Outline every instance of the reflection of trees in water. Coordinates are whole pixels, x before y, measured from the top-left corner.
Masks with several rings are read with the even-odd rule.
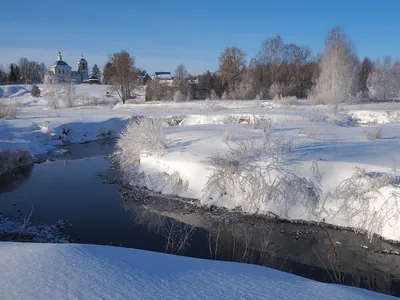
[[[229,218],[211,219],[206,229],[199,232],[193,225],[184,223],[163,215],[169,213],[155,208],[147,208],[129,200],[124,202],[124,208],[132,213],[132,217],[136,225],[142,226],[149,231],[160,234],[164,237],[165,252],[184,256],[193,245],[193,240],[199,238],[198,233],[206,235],[204,242],[208,243],[205,255],[212,259],[255,264],[265,266],[317,280],[327,282],[335,282],[335,278],[342,277],[342,284],[360,287],[384,293],[394,292],[399,296],[400,290],[395,291],[396,285],[394,276],[398,275],[399,256],[381,255],[367,251],[359,246],[359,241],[354,241],[354,234],[342,231],[330,231],[335,240],[341,240],[341,246],[334,245],[341,266],[340,270],[335,269],[335,265],[330,263],[328,249],[333,246],[328,242],[329,238],[323,233],[315,231],[310,237],[297,239],[286,233],[292,230],[302,229],[304,225],[289,225],[285,233],[282,233],[283,224],[277,223],[247,222],[240,219],[228,222]],[[179,212],[174,211],[180,221],[186,219],[179,216]],[[336,274],[339,270],[343,274]]]
[[[9,172],[0,176],[0,193],[10,192],[11,191],[21,186],[28,181],[31,175],[32,171],[34,167],[34,163],[29,165],[23,166],[16,169],[11,172]]]
[[[280,234],[280,230],[268,224],[248,224],[239,221],[232,224],[225,224],[221,222],[217,222],[208,233],[208,238],[210,258],[220,260],[224,260],[261,265],[313,279],[325,282],[330,282],[365,288],[383,293],[400,295],[400,286],[398,281],[400,260],[399,256],[389,255],[381,255],[367,251],[359,246],[355,249],[347,249],[355,244],[343,242],[344,247],[336,248],[335,244],[328,244],[324,241],[330,239],[329,232],[319,238],[315,238],[302,241],[295,240],[291,237],[284,237]],[[332,251],[332,246],[337,255],[337,261],[332,260],[329,251]],[[343,233],[351,238],[351,234]]]
[[[155,212],[152,212],[145,208],[130,202],[130,205],[124,205],[125,209],[132,213],[132,218],[135,224],[143,227],[152,232],[163,235],[165,240],[165,252],[171,254],[184,255],[186,250],[190,247],[192,236],[195,230],[194,226],[183,223]]]

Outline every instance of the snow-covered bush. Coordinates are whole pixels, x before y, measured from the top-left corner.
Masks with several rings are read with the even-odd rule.
[[[288,162],[285,158],[292,146],[292,141],[282,136],[273,137],[273,130],[264,130],[262,138],[254,136],[234,143],[228,150],[211,156],[208,160],[213,169],[212,173],[208,180],[201,199],[205,204],[210,201],[217,202],[227,198],[248,211],[255,212],[267,209],[267,205],[271,202],[277,206],[281,207],[281,216],[286,217],[293,206],[300,204],[307,208],[309,213],[313,213],[317,206],[320,192],[317,184],[309,179],[299,177],[290,171]]]
[[[279,96],[273,100],[275,100],[275,103],[282,105],[287,106],[297,105],[298,104],[297,97],[295,96],[279,97]]]
[[[46,84],[44,88],[44,90],[43,94],[49,108],[56,109],[58,109],[60,106],[58,99],[58,98],[60,94],[60,89],[59,85],[53,84]]]
[[[33,163],[33,157],[32,153],[28,150],[24,149],[20,149],[10,150],[9,149],[3,150],[0,149],[0,175],[7,172],[14,170],[16,168],[23,166],[28,165]]]
[[[366,138],[367,140],[371,140],[380,139],[382,136],[382,128],[371,128],[366,131]]]
[[[187,100],[187,99],[182,93],[180,90],[177,90],[174,95],[173,100],[176,102],[182,102]]]
[[[225,91],[224,92],[221,97],[222,100],[228,100],[230,98],[228,93]]]
[[[325,201],[324,206],[334,203],[335,209],[326,210],[322,207],[322,212],[331,217],[339,216],[348,221],[355,228],[356,232],[366,232],[371,240],[376,233],[382,235],[383,227],[389,224],[394,227],[397,226],[400,218],[400,188],[399,186],[400,178],[396,170],[385,173],[367,173],[364,169],[356,168],[354,174],[349,178],[342,181],[333,192],[328,195]]]
[[[212,90],[210,94],[210,100],[220,100],[217,93],[216,94],[215,90]]]
[[[276,99],[274,98],[282,96],[283,91],[281,90],[283,89],[282,84],[278,82],[274,82],[270,87],[268,92],[271,99]]]
[[[15,105],[8,104],[8,105],[1,101],[0,104],[0,119],[3,118],[12,118],[16,117],[18,113],[18,109],[15,106]]]
[[[216,111],[224,110],[228,108],[227,107],[223,105],[219,102],[214,100],[210,101],[206,101],[206,105],[202,108],[205,110]]]
[[[71,83],[67,83],[62,85],[59,97],[59,101],[61,101],[61,105],[64,107],[72,107],[75,105],[76,97],[76,85]]]
[[[145,153],[158,153],[163,151],[166,147],[166,140],[164,134],[164,128],[165,124],[162,119],[136,119],[135,117],[123,131],[121,137],[118,141],[116,146],[117,150],[116,157],[118,163],[121,169],[126,175],[135,174],[139,163],[140,154]]]
[[[221,140],[224,143],[228,144],[228,141],[229,143],[232,139],[232,133],[230,131],[226,130]]]

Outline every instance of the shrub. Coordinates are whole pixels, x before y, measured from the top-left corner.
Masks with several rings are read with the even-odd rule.
[[[186,97],[180,92],[182,91],[177,90],[174,95],[173,100],[176,102],[182,102],[186,100]]]
[[[232,139],[232,133],[230,131],[226,130],[221,140],[223,143],[228,144],[228,141],[229,143]]]
[[[1,102],[0,103],[0,119],[3,118],[14,118],[17,116],[18,112],[17,108],[15,106],[11,105],[7,105]]]
[[[288,106],[296,105],[298,104],[296,96],[290,96],[286,97],[280,97],[274,101],[276,102],[276,103],[281,105]]]
[[[41,94],[40,90],[38,86],[33,86],[31,91],[31,95],[34,97],[40,97],[41,95]]]
[[[366,138],[367,140],[371,140],[380,139],[382,136],[382,129],[380,128],[372,128],[366,131]]]
[[[161,119],[141,119],[134,118],[128,125],[121,135],[121,137],[118,141],[116,146],[118,151],[115,157],[123,173],[130,178],[133,178],[129,175],[135,175],[139,164],[140,154],[143,153],[155,153],[160,152],[166,148],[166,142],[164,134],[164,121]]]
[[[310,212],[314,212],[318,204],[320,191],[317,184],[311,179],[300,178],[289,170],[289,163],[283,156],[290,151],[292,142],[282,136],[272,137],[272,131],[265,130],[262,138],[251,137],[233,144],[228,151],[221,152],[208,158],[209,163],[214,168],[208,180],[201,199],[204,202],[221,200],[225,197],[229,197],[234,201],[240,201],[241,206],[246,206],[246,212],[256,212],[265,208],[269,201],[284,207],[282,214],[286,216],[293,205],[301,204]]]
[[[43,94],[49,108],[56,109],[60,107],[60,105],[58,99],[60,93],[60,89],[58,85],[52,84],[46,84]]]
[[[228,100],[229,98],[229,94],[225,91],[224,91],[221,97],[222,100]]]
[[[392,226],[397,226],[399,221],[400,213],[400,200],[399,183],[400,179],[396,170],[385,173],[366,172],[364,169],[356,168],[354,174],[340,183],[332,193],[329,193],[324,205],[337,208],[334,210],[329,210],[330,216],[334,217],[338,215],[346,220],[350,221],[356,232],[362,232],[367,233],[371,241],[375,234],[382,234],[383,227],[389,223]],[[387,189],[390,188],[392,192],[386,193],[381,192],[383,188]],[[322,211],[326,211],[322,206]]]

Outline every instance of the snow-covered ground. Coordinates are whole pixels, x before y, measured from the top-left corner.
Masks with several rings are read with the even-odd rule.
[[[34,244],[1,242],[0,247],[0,298],[9,300],[16,299],[286,299],[377,299],[392,299],[393,297],[356,288],[339,285],[322,283],[263,267],[253,265],[196,259],[124,248],[104,246],[64,244]]]
[[[299,101],[299,105],[288,107],[269,101],[196,101],[181,103],[113,104],[117,100],[111,96],[109,104],[91,106],[85,105],[54,110],[47,108],[44,98],[32,98],[29,93],[29,86],[2,86],[2,96],[0,102],[19,104],[18,118],[0,119],[0,148],[29,148],[35,155],[44,153],[65,142],[83,142],[109,137],[117,137],[133,116],[168,119],[170,123],[180,124],[165,129],[166,149],[161,152],[141,152],[139,170],[145,175],[142,183],[152,189],[163,193],[198,199],[201,204],[223,206],[229,209],[239,207],[246,213],[273,213],[283,218],[319,221],[371,231],[390,239],[400,240],[399,216],[397,196],[399,180],[392,168],[400,166],[400,157],[397,153],[400,145],[400,103],[363,104],[346,106],[341,114],[335,116],[324,106],[312,106],[306,101]],[[271,159],[287,172],[285,190],[274,196],[274,201],[268,201],[268,195],[261,187],[249,186],[249,169],[256,169],[273,181],[277,173],[264,173],[265,165]],[[210,189],[209,180],[216,168],[210,157],[224,152],[223,161],[233,167],[228,174],[236,176],[232,182],[223,182],[218,189]],[[78,85],[77,96],[102,98],[110,88],[106,86]],[[245,153],[258,150],[265,141],[277,155]],[[235,157],[235,149],[242,149],[242,156]],[[239,158],[235,163],[231,158]],[[131,184],[137,183],[131,178]],[[289,151],[284,153],[282,147]]]

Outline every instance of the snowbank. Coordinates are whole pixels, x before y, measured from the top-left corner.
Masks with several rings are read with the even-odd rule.
[[[392,297],[356,288],[338,285],[321,283],[275,270],[253,265],[196,259],[124,248],[104,246],[64,244],[24,244],[1,242],[0,247],[0,293],[2,298],[10,300],[15,299],[308,299],[371,299],[392,299]]]
[[[148,188],[162,193],[197,199],[201,205],[213,205],[231,209],[238,208],[247,213],[272,213],[286,219],[325,222],[335,225],[354,228],[358,231],[366,231],[377,234],[389,239],[400,240],[400,228],[396,225],[400,217],[398,206],[400,191],[399,183],[393,168],[400,165],[400,157],[396,154],[400,145],[399,134],[399,124],[385,124],[383,137],[373,140],[369,139],[364,127],[343,127],[341,122],[315,121],[297,121],[290,119],[285,122],[264,122],[270,114],[263,115],[259,123],[253,121],[240,123],[234,114],[224,118],[219,115],[188,115],[178,126],[166,128],[165,132],[168,145],[165,151],[161,153],[144,152],[140,155],[136,173],[144,176],[134,176],[128,180],[132,185],[141,184]],[[272,170],[267,172],[263,166],[272,159],[274,164]],[[265,130],[272,130],[272,134],[264,142]],[[265,147],[270,147],[274,152],[261,154]],[[220,155],[220,160],[214,164],[210,158]],[[282,146],[289,148],[287,153],[279,152]],[[124,169],[130,169],[127,160]],[[284,184],[280,184],[275,178],[280,178]],[[358,201],[354,195],[359,195],[362,201]],[[344,185],[350,193],[343,191]],[[227,140],[224,135],[233,136]],[[338,118],[334,116],[327,116],[331,119]],[[130,145],[136,149],[137,145]]]

